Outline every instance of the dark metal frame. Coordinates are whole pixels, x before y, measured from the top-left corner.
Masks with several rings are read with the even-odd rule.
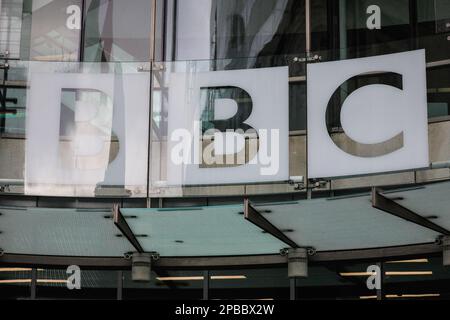
[[[120,271],[117,271],[117,300],[119,300],[119,301],[123,299],[123,289],[124,279],[124,275],[122,270],[118,270]]]
[[[120,230],[124,237],[128,239],[128,240],[136,250],[140,253],[144,253],[144,250],[131,229],[123,216],[120,211],[119,205],[114,205],[113,210],[113,215],[114,225]]]
[[[245,198],[244,203],[244,216],[246,220],[252,223],[288,245],[293,248],[299,248],[299,245],[291,239],[285,235],[282,231],[277,228],[270,222],[259,212],[251,205],[249,200]]]
[[[210,279],[210,274],[209,270],[205,270],[203,273],[203,300],[209,300]]]
[[[380,287],[381,288],[377,289],[377,300],[383,300],[385,297],[385,272],[384,263],[382,262],[378,262],[377,265],[380,271]]]
[[[198,257],[162,257],[158,260],[152,262],[155,269],[209,269],[234,268],[269,267],[273,267],[287,264],[287,257],[280,254],[272,254],[270,255],[232,256]],[[84,269],[109,270],[127,270],[131,269],[131,260],[124,257],[80,257],[58,256],[26,255],[5,253],[0,259],[0,266],[8,266],[46,268],[65,268],[70,265],[77,265]],[[308,258],[312,264],[329,262],[346,261],[384,261],[392,259],[404,259],[428,255],[442,254],[442,247],[436,243],[428,243],[415,245],[379,248],[338,251],[318,252]]]

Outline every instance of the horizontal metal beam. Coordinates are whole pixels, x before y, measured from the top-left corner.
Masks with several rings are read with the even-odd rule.
[[[127,270],[131,269],[131,260],[123,257],[80,257],[58,256],[24,255],[6,253],[0,257],[0,266],[30,267],[45,268],[66,268],[71,265],[77,265],[85,269]],[[155,268],[173,269],[232,268],[285,265],[287,262],[287,257],[279,254],[273,254],[269,255],[234,256],[214,257],[163,257],[153,262]],[[433,243],[381,248],[364,249],[339,251],[318,252],[308,258],[310,262],[327,262],[342,261],[365,260],[380,260],[410,258],[442,253],[442,248],[440,245]]]
[[[405,207],[381,194],[380,190],[377,188],[372,188],[372,205],[373,207],[408,221],[439,233],[443,235],[450,235],[450,231],[434,223],[429,220]]]
[[[120,207],[118,205],[114,205],[113,210],[113,218],[115,226],[120,230],[124,237],[126,237],[128,240],[136,250],[140,253],[144,253],[144,250],[131,229],[123,216],[120,211]]]
[[[72,265],[76,265],[83,269],[101,269],[122,270],[131,268],[131,260],[128,260],[123,257],[84,257],[62,256],[29,255],[14,254],[4,253],[0,258],[0,266],[30,267],[45,268],[66,268]]]
[[[299,248],[299,245],[285,235],[282,231],[277,228],[257,211],[250,203],[249,199],[244,199],[244,218],[260,228],[288,245],[293,248]]]
[[[206,269],[235,268],[239,268],[243,267],[246,268],[266,266],[272,266],[285,265],[288,259],[280,254],[272,254],[270,255],[235,256],[211,257],[163,257],[156,261],[154,263],[155,268],[174,268],[181,269],[185,268],[194,269]]]
[[[319,252],[315,255],[308,257],[309,261],[316,262],[349,261],[360,260],[378,260],[407,259],[417,257],[422,257],[427,255],[440,254],[442,253],[442,247],[435,243],[426,243],[424,244],[420,244],[401,246],[387,247],[381,248],[361,249],[337,251]]]

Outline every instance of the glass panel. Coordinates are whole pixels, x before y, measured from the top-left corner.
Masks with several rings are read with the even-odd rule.
[[[232,59],[234,64],[244,64],[248,67],[252,67],[241,58],[256,58],[253,63],[260,62],[261,66],[269,66],[278,65],[272,61],[265,61],[267,56],[276,57],[280,55],[288,55],[305,51],[305,0],[290,1],[286,0],[203,0],[201,1],[178,1],[175,18],[176,32],[174,36],[175,42],[173,51],[176,55],[171,58],[175,60],[206,59]]]
[[[267,269],[261,268],[259,269],[227,270],[218,270],[210,271],[210,290],[209,299],[230,300],[289,300],[289,279],[287,276],[287,268],[273,268]]]
[[[450,77],[450,12],[450,1],[446,0],[439,0],[431,1],[417,0],[417,12],[418,16],[416,45],[421,48],[426,48],[427,62],[431,62],[427,74],[428,86],[429,118],[449,117],[450,113],[450,85],[449,81]]]
[[[31,293],[30,289],[31,285],[31,268],[15,267],[0,267],[0,300],[22,300],[29,299]]]
[[[411,49],[411,34],[409,0],[390,1],[386,0],[339,0],[337,1],[320,1],[311,7],[311,48],[324,60],[352,58],[370,56],[405,51]]]
[[[428,94],[428,114],[429,118],[433,118],[448,117],[450,114],[450,63],[439,67],[429,68],[427,72]],[[450,58],[450,52],[449,55]]]
[[[22,22],[23,0],[0,0],[0,53],[4,54],[5,52],[9,52],[9,57],[14,58],[18,58],[20,54],[21,36]]]
[[[7,56],[11,59],[33,60],[46,61],[78,61],[80,54],[81,6],[82,0],[1,0],[0,5],[0,53],[8,52]]]
[[[417,13],[418,17],[417,30],[417,43],[418,47],[427,49],[427,62],[437,61],[446,60],[450,59],[450,43],[449,39],[450,35],[450,1],[446,0],[436,0],[432,1],[422,0],[417,0]],[[449,77],[447,72],[447,78]]]
[[[201,300],[203,296],[203,272],[194,270],[174,271],[157,270],[152,273],[152,279],[150,283],[143,283],[133,282],[131,278],[131,272],[129,271],[124,272],[123,299],[126,300]]]
[[[400,200],[395,201],[409,209],[431,220],[438,225],[450,231],[450,215],[445,214],[450,204],[450,202],[447,196],[450,191],[450,181],[428,185],[422,188],[418,188],[414,190],[408,190],[390,191],[389,196]]]
[[[75,299],[78,300],[115,300],[117,297],[117,271],[109,271],[83,270],[79,269],[79,273],[71,268],[66,269],[37,269],[37,280],[36,299],[67,300]],[[79,280],[75,278],[79,275]]]
[[[366,272],[369,266],[377,264],[368,262],[362,263],[357,261],[355,262],[331,262],[309,265],[308,274],[308,278],[300,278],[296,280],[296,286],[297,290],[296,294],[298,300],[354,300],[372,298],[376,298],[377,290],[370,290],[367,285],[367,281],[369,274]]]
[[[52,61],[78,61],[80,53],[81,8],[81,0],[23,0],[23,7],[22,35],[21,52],[21,60],[27,60]]]
[[[450,6],[448,0],[439,0],[433,1],[421,0],[417,1],[417,8],[411,8],[409,0],[395,1],[380,0],[372,1],[348,0],[338,0],[340,1],[319,2],[311,7],[311,22],[312,36],[311,43],[313,52],[311,60],[328,61],[360,57],[364,57],[424,48],[426,52],[428,66],[429,118],[437,118],[449,115],[447,79],[450,78],[449,74],[448,61],[450,57],[450,45],[449,38],[450,30],[448,26],[450,19],[448,7]]]
[[[183,256],[219,256],[250,255],[279,253],[280,249],[284,248],[285,244],[244,219],[242,205],[232,205],[228,206],[190,207],[175,209],[120,209],[134,234],[138,237],[139,241],[146,252],[157,252],[162,256],[168,257]]]
[[[150,61],[150,48],[152,17],[152,1],[146,0],[130,0],[126,1],[116,0],[88,0],[86,3],[86,20],[84,46],[84,61],[95,62],[134,61]]]
[[[386,213],[372,207],[370,195],[337,198],[308,200],[282,204],[254,204],[255,208],[276,227],[298,244],[314,247],[319,251],[349,250],[358,249],[388,247],[414,244],[433,243],[439,234],[431,230]]]
[[[110,210],[57,209],[47,208],[12,208],[2,207],[0,219],[1,228],[0,241],[3,250],[8,253],[35,255],[74,256],[82,256],[123,257],[124,254],[134,249],[125,238],[120,237],[120,233],[113,223]]]
[[[83,197],[106,196],[139,197],[146,196],[149,116],[149,90],[150,84],[149,71],[149,63],[104,64],[100,63],[63,63],[11,62],[8,71],[8,79],[4,88],[7,98],[17,98],[16,103],[8,102],[11,106],[2,116],[2,155],[9,154],[1,164],[3,173],[0,178],[25,185],[24,194],[35,195],[78,196]]]
[[[385,272],[385,289],[386,298],[395,300],[404,299],[448,299],[450,293],[449,286],[450,281],[449,276],[448,269],[442,265],[442,257],[419,257],[414,259],[391,261],[384,264]]]

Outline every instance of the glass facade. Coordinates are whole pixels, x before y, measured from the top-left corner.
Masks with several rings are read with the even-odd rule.
[[[75,209],[103,209],[118,203],[124,208],[196,208],[200,211],[215,206],[211,212],[230,205],[241,204],[244,197],[256,203],[294,202],[306,199],[345,197],[368,192],[374,187],[418,187],[425,184],[450,180],[448,166],[315,181],[308,176],[308,66],[323,62],[334,62],[424,49],[426,58],[427,106],[430,163],[449,162],[450,155],[450,0],[97,0],[0,0],[0,205],[8,216],[9,207]],[[65,270],[23,268],[0,269],[0,298],[28,298],[29,292],[37,298],[89,298],[101,296],[110,299],[166,298],[213,299],[287,299],[292,296],[302,299],[373,299],[374,291],[367,291],[361,276],[369,265],[389,261],[383,258],[368,261],[319,263],[311,267],[311,278],[290,282],[283,267],[229,270],[208,269],[156,271],[150,286],[134,284],[129,271],[89,271],[82,285],[86,290],[74,297],[65,291]],[[385,263],[386,296],[392,299],[406,297],[449,298],[449,286],[440,257],[413,255],[423,262]],[[279,174],[268,179],[245,168],[230,175],[226,169],[247,165],[268,138],[251,131],[256,116],[252,113],[253,103],[265,105],[265,116],[260,119],[266,128],[278,128],[286,143],[279,148],[286,155],[279,165]],[[341,86],[327,113],[327,130],[332,139],[342,139],[341,106],[356,88],[385,81],[386,74],[382,73]],[[202,134],[198,142],[203,153],[198,163],[172,166],[173,148],[170,137],[175,127]],[[247,129],[239,152],[230,155],[210,150],[218,141],[217,135],[231,129]],[[226,79],[240,79],[241,88],[226,85]],[[126,219],[133,227],[133,219],[142,215],[131,211]],[[202,123],[193,128],[185,123],[196,117]],[[151,237],[140,241],[151,246],[158,242]],[[102,213],[90,213],[98,222],[106,214]],[[160,230],[162,238],[170,228],[163,223]],[[417,273],[411,276],[394,274],[401,271]],[[303,183],[295,183],[291,177],[303,177]],[[289,80],[286,88],[282,82],[284,75]],[[0,253],[2,246],[2,228],[0,224]],[[171,243],[171,253],[180,250]],[[197,150],[189,150],[195,159]]]
[[[26,176],[27,138],[27,120],[31,111],[39,103],[29,98],[29,87],[36,69],[61,70],[65,68],[95,75],[109,73],[116,76],[116,86],[122,86],[124,99],[132,99],[130,95],[138,95],[142,98],[135,102],[149,111],[129,111],[134,114],[151,111],[153,120],[146,127],[152,127],[150,148],[145,157],[150,157],[149,170],[150,178],[130,185],[119,179],[98,177],[94,182],[66,182],[74,185],[73,190],[60,193],[67,196],[105,196],[130,195],[137,198],[151,195],[154,184],[166,179],[165,156],[168,106],[170,94],[170,75],[180,72],[193,72],[243,70],[279,67],[287,67],[289,71],[289,176],[306,176],[307,96],[306,65],[310,63],[366,57],[425,48],[427,59],[428,103],[429,121],[436,127],[444,126],[449,113],[448,85],[450,48],[448,38],[447,1],[360,1],[352,0],[330,1],[315,1],[306,8],[305,1],[276,1],[268,0],[240,1],[204,0],[201,4],[189,1],[156,1],[136,0],[126,5],[119,1],[2,1],[1,45],[8,67],[2,69],[2,114],[1,118],[2,148],[7,155],[0,163],[0,179],[7,181],[14,192],[36,195],[54,195],[48,191],[27,188]],[[232,195],[296,192],[281,179],[276,185],[257,186],[250,184],[239,185],[226,192],[204,192],[201,187],[186,187],[176,192],[163,192],[162,196],[179,195]],[[147,93],[128,92],[126,86],[120,84],[119,73],[140,73],[142,78],[147,77]],[[418,177],[435,175],[421,172],[413,176],[398,175],[378,176],[378,180],[388,184],[400,184],[429,181]],[[66,122],[70,124],[71,112],[61,113],[61,137],[68,134]],[[120,161],[108,161],[100,174],[108,177],[111,165],[126,171]],[[70,90],[63,93],[65,110],[74,110],[74,100],[70,96]],[[110,160],[115,157],[117,138],[114,131],[109,140]],[[340,180],[331,182],[331,189],[343,188],[353,181]],[[339,130],[339,115],[335,111],[331,116],[332,130]],[[433,161],[442,161],[442,147],[432,151]],[[93,183],[94,187],[84,192],[77,192],[76,184],[88,185]],[[138,131],[144,153],[147,135],[145,131]],[[96,193],[105,180],[112,180],[105,190]],[[368,177],[362,186],[370,186],[374,180]],[[92,100],[91,104],[101,108],[101,102]],[[111,104],[121,104],[119,99]]]
[[[94,75],[109,73],[116,76],[115,86],[120,86],[125,99],[132,99],[131,94],[142,97],[135,102],[149,111],[129,111],[134,114],[151,111],[153,121],[146,126],[152,127],[150,148],[147,156],[142,156],[142,161],[149,157],[150,178],[127,187],[128,183],[119,179],[99,177],[92,182],[79,182],[65,178],[68,182],[54,184],[74,185],[73,191],[62,192],[61,195],[72,196],[130,195],[134,197],[146,197],[159,182],[166,179],[164,151],[167,140],[167,117],[170,94],[170,74],[198,72],[287,67],[289,71],[289,176],[306,176],[306,117],[307,113],[306,66],[309,63],[365,57],[425,48],[427,57],[428,111],[430,122],[445,121],[449,115],[448,82],[449,77],[448,62],[450,52],[446,11],[447,1],[382,1],[368,2],[352,0],[330,1],[315,1],[306,8],[305,1],[276,1],[268,0],[240,1],[204,0],[202,4],[189,1],[156,1],[136,0],[126,5],[119,1],[19,1],[2,1],[1,43],[8,66],[2,70],[3,91],[1,125],[3,150],[10,155],[0,162],[0,178],[7,181],[16,192],[32,195],[52,195],[51,188],[44,192],[39,188],[27,188],[26,176],[27,138],[26,123],[32,108],[39,104],[28,97],[30,84],[36,69],[45,70],[71,69]],[[237,185],[231,192],[236,195],[267,193],[290,193],[295,192],[281,179],[276,186]],[[117,74],[135,72],[147,77],[147,93],[130,93]],[[61,137],[67,134],[67,121],[74,115],[64,110],[75,109],[69,89],[62,97],[64,109],[62,114]],[[412,177],[389,175],[378,178],[389,185],[423,181]],[[187,187],[177,192],[164,192],[163,196],[196,194],[205,195],[200,187]],[[100,175],[108,177],[111,165],[126,171],[119,160],[96,166],[105,168]],[[109,140],[110,160],[115,157],[117,138],[112,131],[111,138],[99,138]],[[339,115],[335,111],[331,116],[332,130],[339,130]],[[94,188],[84,192],[78,192],[76,184],[88,185],[94,183]],[[145,148],[147,132],[139,131],[143,152]],[[345,181],[331,181],[332,188],[341,188]],[[103,184],[104,180],[112,180],[102,192],[96,192]],[[431,150],[439,162],[441,150]],[[100,101],[89,102],[104,110]],[[369,178],[363,185],[370,186],[374,180]],[[111,103],[116,105],[122,103],[118,100]],[[72,96],[81,94],[72,90]],[[101,126],[99,130],[112,130]],[[151,99],[144,96],[150,92]]]
[[[298,300],[376,300],[378,295],[366,287],[367,274],[366,270],[370,263],[335,262],[326,264],[318,264],[310,266],[310,277],[306,279],[298,279],[293,283],[288,279],[284,268],[269,268],[226,270],[212,270],[155,272],[149,285],[132,282],[130,271],[82,270],[81,290],[66,290],[67,276],[65,270],[57,269],[34,269],[13,267],[0,269],[0,299],[8,298],[29,299],[33,272],[37,275],[34,294],[37,299],[68,300],[72,299],[93,300],[114,300],[118,298],[125,300],[201,300],[207,295],[208,299],[221,300],[289,300],[293,290]],[[450,294],[448,273],[442,266],[439,258],[424,256],[413,259],[383,262],[386,285],[384,295],[388,300],[447,300]]]

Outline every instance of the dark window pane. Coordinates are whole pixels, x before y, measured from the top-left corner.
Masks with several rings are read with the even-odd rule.
[[[243,67],[248,67],[248,64],[254,64],[256,60],[251,60],[246,63],[244,58],[249,58],[295,54],[305,51],[305,19],[304,15],[305,5],[304,1],[295,0],[214,0],[212,1],[202,1],[203,6],[196,1],[180,1],[177,9],[176,60],[205,59],[239,59]]]

